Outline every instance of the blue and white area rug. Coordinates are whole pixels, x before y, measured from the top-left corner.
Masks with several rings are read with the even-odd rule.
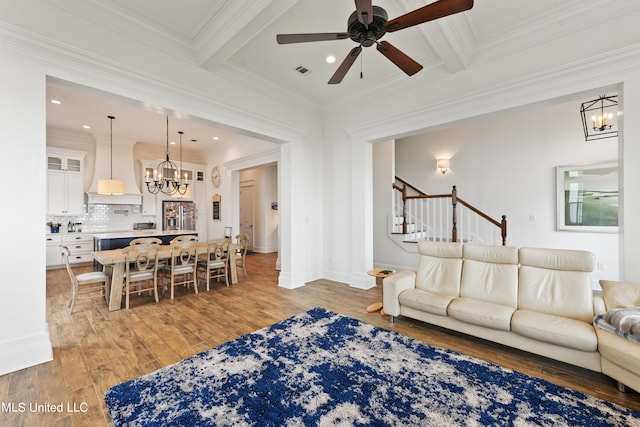
[[[531,425],[554,426],[640,426],[640,413],[460,354],[430,346],[416,340],[320,308],[316,308],[128,382],[113,387],[107,391],[105,399],[115,426],[308,426],[431,425],[438,426]]]

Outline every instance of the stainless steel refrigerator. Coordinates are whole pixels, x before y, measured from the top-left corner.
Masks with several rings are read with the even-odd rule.
[[[196,230],[196,210],[194,202],[186,201],[171,201],[165,200],[163,203],[163,230]]]

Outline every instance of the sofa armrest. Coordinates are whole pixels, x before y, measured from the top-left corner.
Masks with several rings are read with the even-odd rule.
[[[394,316],[398,316],[400,313],[399,294],[405,290],[414,288],[416,279],[416,271],[411,271],[402,271],[385,278],[383,281],[383,308],[385,313]]]
[[[606,313],[606,305],[603,296],[599,295],[595,295],[593,299],[593,305],[595,316]]]

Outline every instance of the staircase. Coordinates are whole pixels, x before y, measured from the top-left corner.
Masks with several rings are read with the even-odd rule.
[[[506,245],[507,227],[506,215],[502,215],[501,219],[494,219],[457,196],[457,186],[453,186],[451,194],[429,195],[396,175],[393,185],[393,214],[390,221],[390,228],[392,235],[397,236],[404,242],[414,243],[422,240],[440,241],[465,242],[492,245]]]

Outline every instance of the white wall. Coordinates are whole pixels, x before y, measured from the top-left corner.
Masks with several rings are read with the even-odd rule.
[[[571,101],[552,105],[545,104],[466,121],[456,124],[452,127],[397,140],[395,144],[396,174],[431,194],[449,193],[453,185],[457,186],[458,196],[498,220],[503,214],[507,216],[508,226],[507,244],[515,247],[530,246],[588,250],[595,253],[599,269],[592,275],[595,287],[599,278],[618,280],[618,234],[556,231],[556,191],[555,166],[616,161],[618,157],[618,139],[612,138],[585,142],[579,113],[580,99]],[[441,157],[450,158],[450,169],[444,176],[436,167],[436,159]],[[376,253],[376,262],[384,262],[387,250]],[[386,247],[392,251],[395,245],[389,242]],[[407,263],[407,257],[403,257],[399,262]]]
[[[7,101],[0,103],[0,122],[6,139],[2,146],[5,174],[20,185],[5,185],[3,207],[0,211],[0,223],[4,224],[6,241],[12,243],[6,246],[0,259],[0,375],[38,363],[49,360],[53,357],[46,318],[45,257],[45,200],[46,196],[45,105],[45,83],[42,69],[0,52],[0,92]]]

